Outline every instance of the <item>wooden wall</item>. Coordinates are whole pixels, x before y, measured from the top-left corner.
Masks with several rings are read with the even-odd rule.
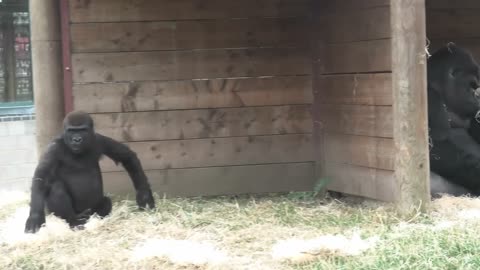
[[[312,123],[310,109],[312,101],[311,62],[307,19],[310,9],[309,0],[172,0],[142,1],[118,0],[69,0],[71,36],[74,107],[92,113],[98,132],[126,143],[137,152],[156,192],[173,196],[207,195],[252,192],[268,192],[311,189],[314,181],[314,169],[312,139]],[[133,191],[127,173],[105,158],[101,163],[107,191],[118,193]],[[372,113],[382,114],[371,107],[354,107],[353,110],[367,110],[361,117],[372,118]],[[347,68],[339,63],[333,69],[341,70]],[[366,44],[352,49],[365,50]]]
[[[480,11],[480,1],[472,0],[459,0],[455,1],[449,0],[426,0],[427,30],[427,37],[431,43],[429,48],[431,53],[448,42],[453,42],[471,51],[475,58],[480,62],[480,16],[478,15]]]
[[[316,139],[320,138],[320,143],[316,143],[316,152],[322,152],[316,158],[322,158],[324,176],[332,180],[328,188],[331,190],[388,201],[395,200],[395,186],[393,176],[394,169],[391,64],[390,0],[325,0],[316,2],[314,9],[316,21],[314,22],[315,42],[312,52],[315,61],[313,77],[314,99],[313,115],[315,128],[320,134],[315,134]]]

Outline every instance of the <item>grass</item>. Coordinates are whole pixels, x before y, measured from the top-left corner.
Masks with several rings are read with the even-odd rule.
[[[299,269],[480,269],[480,199],[445,197],[433,202],[429,213],[400,218],[395,215],[391,205],[375,203],[370,201],[322,199],[315,198],[309,193],[293,193],[284,195],[278,195],[176,199],[157,198],[157,210],[141,212],[137,210],[134,202],[116,197],[113,213],[104,220],[93,219],[83,231],[71,231],[58,219],[48,216],[47,227],[38,234],[25,236],[22,232],[28,208],[26,208],[27,197],[0,203],[0,240],[0,269]],[[317,250],[300,263],[279,259],[272,255],[272,250],[278,242],[291,239],[306,240],[337,234],[350,238],[357,234],[363,239],[379,238],[361,254],[349,256],[341,252],[326,252]],[[142,250],[141,254],[160,252],[161,248],[166,252],[175,253],[176,259],[158,256],[135,260],[131,259],[137,250]],[[185,263],[185,258],[200,257],[201,253],[210,258],[197,265]],[[154,239],[163,240],[189,240],[184,243],[170,242],[166,248],[159,242],[142,247]],[[190,243],[210,244],[215,251],[207,252],[207,247],[194,250]],[[209,264],[211,258],[220,257],[221,253],[228,258]],[[328,245],[335,244],[336,238],[330,238]]]

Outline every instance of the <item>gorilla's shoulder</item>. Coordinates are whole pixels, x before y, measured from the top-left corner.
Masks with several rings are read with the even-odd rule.
[[[60,136],[56,137],[46,146],[46,152],[57,152],[62,150],[65,148],[65,144],[62,137]]]
[[[96,142],[99,144],[103,144],[102,145],[106,143],[106,141],[110,141],[113,140],[113,139],[109,137],[102,134],[96,132],[95,135]]]

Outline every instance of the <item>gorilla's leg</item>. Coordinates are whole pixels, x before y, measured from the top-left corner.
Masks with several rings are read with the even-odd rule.
[[[104,217],[111,213],[112,208],[112,204],[111,199],[105,196],[101,201],[95,208],[94,212],[98,214],[100,217]]]
[[[430,172],[430,190],[432,198],[436,198],[440,197],[441,194],[448,194],[454,196],[460,196],[467,195],[470,193],[467,189],[463,187],[450,182],[445,179],[437,174],[433,172]]]
[[[55,181],[51,187],[48,196],[46,200],[46,204],[48,211],[61,218],[67,221],[70,227],[74,227],[85,224],[87,219],[83,217],[84,218],[78,218],[73,206],[71,198],[67,191],[63,182],[59,181]]]

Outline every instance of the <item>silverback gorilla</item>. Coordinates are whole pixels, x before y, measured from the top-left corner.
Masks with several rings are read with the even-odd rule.
[[[453,44],[449,43],[434,53],[428,60],[427,72],[428,76],[428,113],[430,144],[430,165],[432,173],[431,182],[431,193],[434,197],[441,193],[447,193],[456,196],[470,194],[476,196],[480,195],[480,125],[478,121],[480,106],[477,96],[477,90],[479,86],[479,67],[469,52]]]
[[[79,111],[74,111],[67,115],[63,123],[63,133],[52,142],[40,159],[34,174],[31,190],[30,213],[25,226],[25,233],[36,233],[45,222],[45,207],[51,213],[65,220],[72,228],[84,224],[91,215],[96,214],[103,218],[111,212],[112,206],[110,198],[104,196],[102,175],[100,171],[99,162],[100,156],[105,155],[117,163],[121,163],[131,177],[136,193],[136,201],[140,209],[144,209],[147,205],[151,208],[155,207],[154,201],[149,183],[140,162],[135,153],[126,146],[108,137],[95,133],[93,119],[86,113]]]

